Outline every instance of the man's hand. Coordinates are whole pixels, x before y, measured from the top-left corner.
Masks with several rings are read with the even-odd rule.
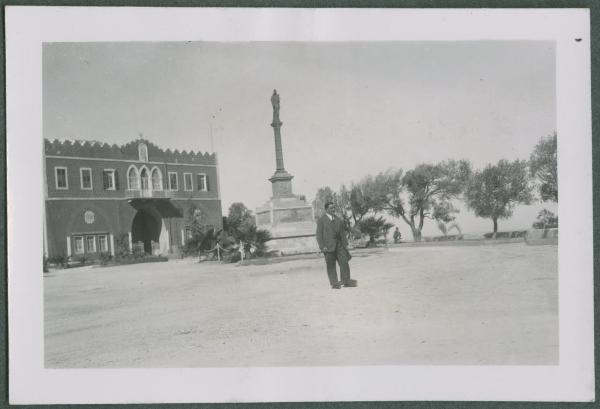
[[[325,253],[329,252],[328,251],[327,247],[323,247],[321,250],[321,252]]]

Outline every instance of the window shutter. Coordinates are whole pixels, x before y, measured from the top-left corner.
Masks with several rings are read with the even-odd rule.
[[[103,186],[104,190],[108,189],[108,175],[106,171],[103,171]]]
[[[208,175],[206,175],[205,178],[206,191],[210,191]]]
[[[114,176],[115,190],[119,190],[120,188],[119,178],[119,174],[117,170],[114,171]]]

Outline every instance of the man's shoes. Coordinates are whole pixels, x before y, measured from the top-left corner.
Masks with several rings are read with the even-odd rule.
[[[337,282],[331,285],[332,289],[341,289],[342,282]]]
[[[344,281],[342,285],[345,287],[357,287],[357,280],[351,279]]]

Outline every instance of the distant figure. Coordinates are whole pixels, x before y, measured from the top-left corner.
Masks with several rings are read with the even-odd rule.
[[[393,234],[394,243],[398,244],[399,243],[400,243],[401,238],[401,234],[398,227],[397,226]]]
[[[325,205],[325,214],[318,219],[317,224],[316,238],[320,249],[325,255],[327,273],[332,289],[340,289],[341,286],[348,287],[357,287],[357,281],[350,278],[350,271],[349,262],[351,256],[347,248],[348,244],[345,228],[343,221],[334,214],[335,208],[333,202],[327,202]],[[338,281],[338,277],[336,267],[336,260],[340,267],[340,273],[341,281]]]
[[[241,260],[242,261],[244,261],[245,257],[245,251],[244,244],[241,240],[239,244],[239,249]]]

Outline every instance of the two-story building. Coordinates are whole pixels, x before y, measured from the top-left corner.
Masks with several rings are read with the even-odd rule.
[[[145,252],[165,255],[178,251],[190,236],[190,224],[194,218],[200,218],[203,224],[211,225],[218,229],[222,228],[222,216],[216,154],[194,152],[163,150],[142,138],[122,146],[110,145],[96,142],[45,140],[44,158],[45,170],[45,187],[44,250],[47,256],[65,255],[71,257],[95,258],[104,253],[115,254],[122,246],[130,249],[143,247]]]

